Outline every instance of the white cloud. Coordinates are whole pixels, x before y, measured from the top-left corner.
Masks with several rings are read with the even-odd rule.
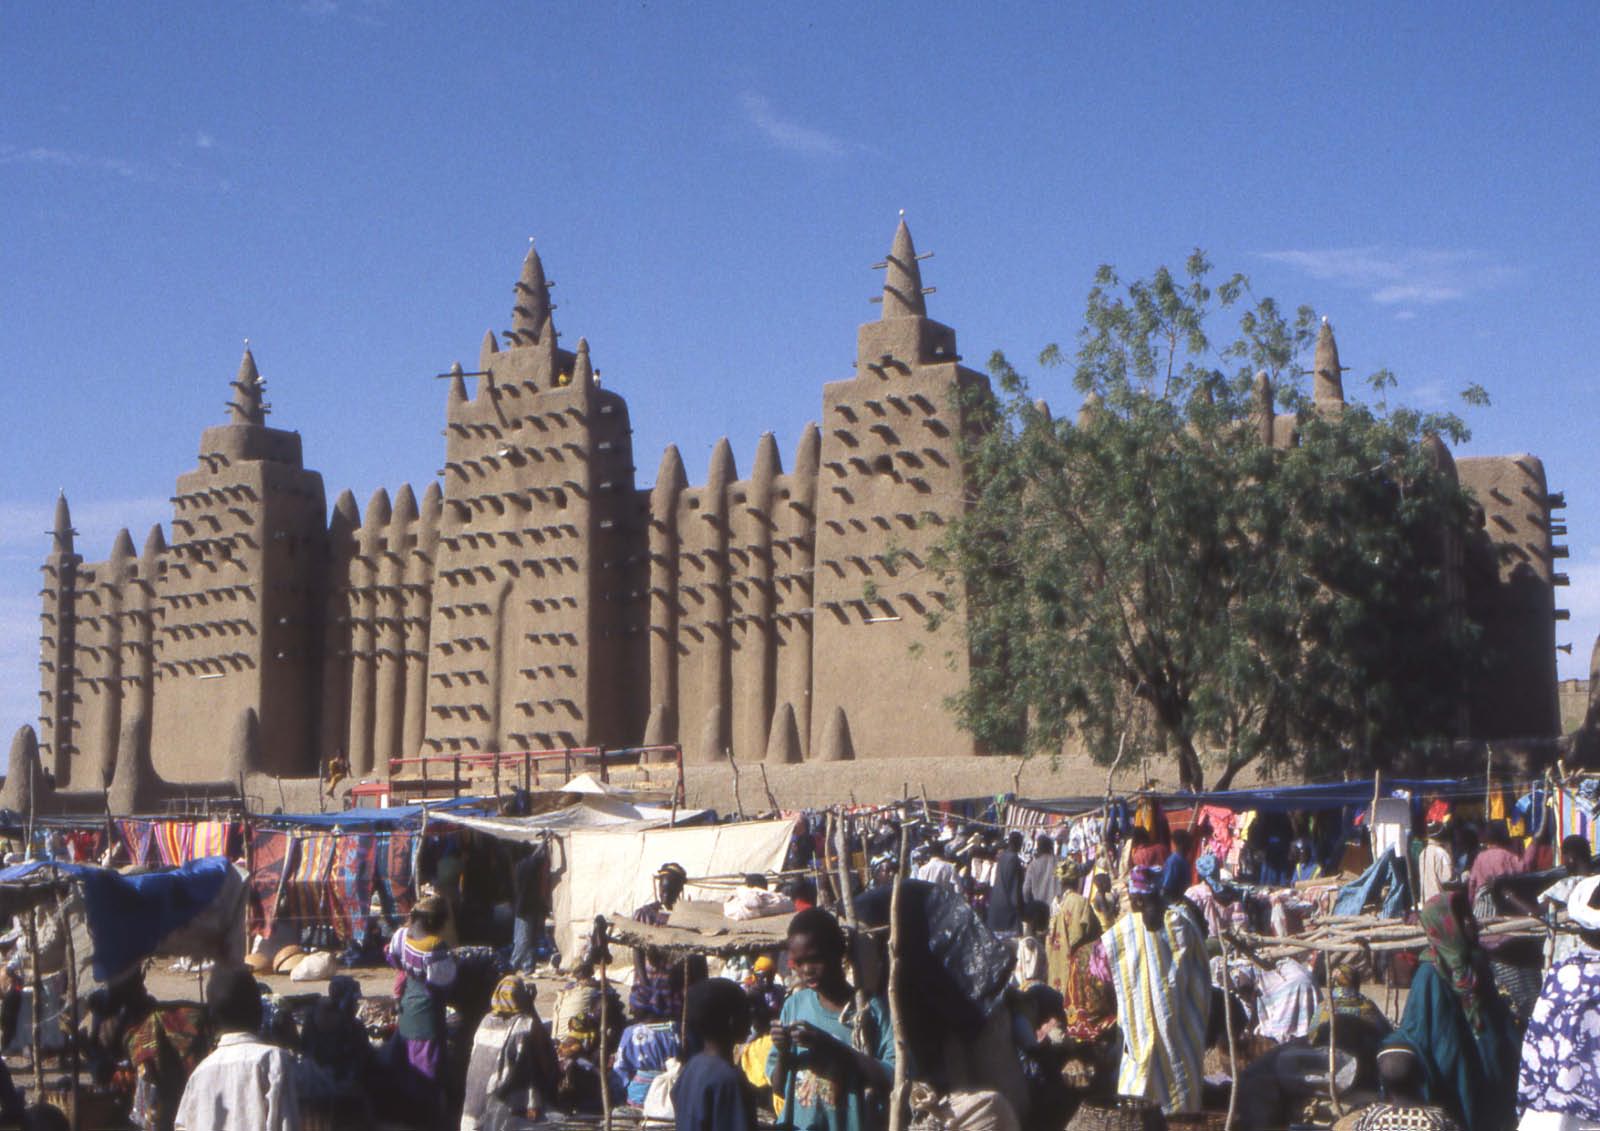
[[[781,115],[766,97],[754,92],[746,92],[740,96],[741,107],[748,122],[780,148],[807,155],[836,156],[843,154],[849,147],[844,141],[822,130],[801,124]]]
[[[1508,283],[1519,274],[1516,268],[1494,262],[1479,252],[1465,250],[1397,249],[1374,247],[1286,250],[1261,253],[1261,258],[1300,270],[1314,278],[1365,291],[1371,300],[1381,305],[1430,305],[1458,301]],[[1396,317],[1414,317],[1414,311],[1403,310]]]
[[[199,149],[210,149],[215,147],[216,143],[214,136],[204,131],[197,132],[195,140],[195,147]]]
[[[156,179],[155,171],[145,166],[119,158],[107,157],[46,146],[22,147],[0,143],[0,164],[108,173],[130,180],[151,181]]]
[[[0,741],[8,744],[13,729],[25,723],[37,724],[39,676],[39,608],[35,598],[20,596],[0,596]]]

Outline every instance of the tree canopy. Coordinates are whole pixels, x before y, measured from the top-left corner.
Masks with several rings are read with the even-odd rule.
[[[1145,725],[1176,762],[1185,787],[1204,788],[1208,765],[1220,769],[1219,789],[1255,760],[1318,772],[1385,765],[1401,751],[1455,736],[1476,633],[1460,602],[1460,549],[1471,532],[1471,502],[1456,481],[1444,439],[1459,444],[1468,434],[1459,417],[1387,405],[1396,379],[1384,370],[1369,379],[1374,403],[1345,402],[1332,330],[1304,306],[1291,315],[1236,275],[1213,285],[1210,262],[1196,250],[1178,276],[1162,267],[1149,279],[1125,282],[1108,266],[1095,275],[1075,356],[1052,344],[1039,357],[1043,367],[1070,366],[1084,405],[1077,419],[1054,418],[1031,398],[1028,380],[999,352],[990,361],[995,393],[973,401],[979,425],[967,440],[971,491],[965,515],[951,524],[934,565],[964,593],[972,679],[952,704],[964,725],[993,748],[1055,753],[1074,737],[1102,762],[1115,758],[1131,726]]]

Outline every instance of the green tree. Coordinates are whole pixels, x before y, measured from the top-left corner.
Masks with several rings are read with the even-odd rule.
[[[1253,761],[1298,766],[1310,774],[1387,764],[1397,753],[1455,735],[1474,640],[1452,571],[1470,529],[1471,501],[1457,484],[1441,437],[1461,443],[1467,431],[1457,416],[1343,402],[1331,330],[1303,306],[1291,316],[1270,299],[1254,299],[1242,275],[1212,285],[1211,266],[1197,250],[1179,278],[1163,267],[1149,279],[1124,283],[1109,266],[1096,273],[1075,360],[1052,344],[1040,357],[1045,367],[1071,364],[1085,406],[1076,421],[1052,418],[1003,354],[990,359],[998,393],[974,402],[981,426],[967,444],[972,490],[967,513],[950,526],[934,566],[965,593],[973,679],[953,704],[964,726],[993,748],[1054,752],[1073,734],[1102,762],[1114,758],[1132,718],[1148,724],[1177,763],[1185,787],[1204,788],[1208,764],[1219,767],[1218,789]],[[1333,357],[1308,396],[1304,360],[1314,350]],[[1214,342],[1211,325],[1236,320],[1232,341]],[[1383,371],[1370,384],[1385,399],[1395,378]]]

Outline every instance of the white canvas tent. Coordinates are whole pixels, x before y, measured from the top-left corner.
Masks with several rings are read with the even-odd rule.
[[[781,871],[796,824],[794,818],[687,827],[625,827],[575,829],[561,834],[562,859],[551,861],[556,882],[553,912],[555,940],[564,958],[574,956],[597,915],[628,914],[654,898],[654,874],[664,863],[678,862],[691,878]],[[710,890],[698,891],[692,882],[686,894],[690,898],[720,899],[724,892]]]

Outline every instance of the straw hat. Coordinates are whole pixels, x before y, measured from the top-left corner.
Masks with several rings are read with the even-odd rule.
[[[287,974],[304,958],[305,952],[298,944],[291,943],[279,949],[273,957],[271,969],[274,973]]]
[[[270,972],[272,964],[272,956],[264,951],[257,951],[247,955],[245,959],[246,966],[253,972],[259,974]]]

